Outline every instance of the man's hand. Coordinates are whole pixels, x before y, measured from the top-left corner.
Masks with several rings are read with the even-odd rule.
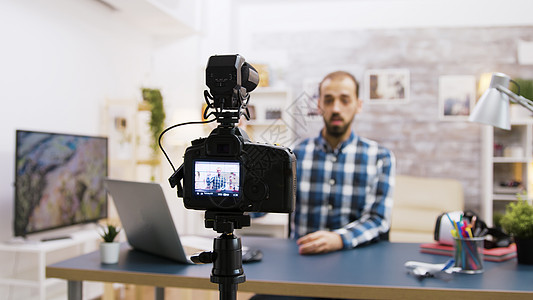
[[[334,232],[324,231],[318,231],[304,236],[297,240],[297,244],[299,245],[299,254],[308,254],[325,253],[339,250],[343,248],[343,243],[342,239],[340,235]]]

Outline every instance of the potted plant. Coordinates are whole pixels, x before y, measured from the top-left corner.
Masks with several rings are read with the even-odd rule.
[[[148,123],[152,137],[152,142],[150,146],[152,150],[152,172],[154,172],[154,167],[160,163],[157,157],[159,149],[159,136],[164,129],[164,123],[166,116],[164,108],[163,100],[162,95],[159,89],[142,88],[142,97],[144,102],[147,103],[148,109],[150,112],[150,119]],[[156,175],[152,174],[152,181],[155,181],[155,176]]]
[[[518,196],[519,200],[516,202],[512,202],[507,205],[505,214],[501,220],[501,225],[504,231],[513,236],[517,249],[517,259],[519,264],[533,264],[533,206],[530,204],[519,195]]]
[[[104,241],[100,244],[100,250],[101,262],[105,264],[113,264],[118,262],[120,246],[120,242],[115,242],[115,239],[120,232],[120,229],[113,225],[107,225],[102,227],[102,231],[100,235]]]

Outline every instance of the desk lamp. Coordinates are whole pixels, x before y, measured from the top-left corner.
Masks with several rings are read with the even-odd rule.
[[[533,101],[514,93],[507,88],[512,80],[508,75],[501,73],[493,73],[491,79],[490,86],[480,98],[469,117],[469,121],[483,123],[508,130],[511,128],[510,124],[509,101],[517,103],[528,109],[529,111],[533,112]],[[513,81],[514,84],[519,85]]]

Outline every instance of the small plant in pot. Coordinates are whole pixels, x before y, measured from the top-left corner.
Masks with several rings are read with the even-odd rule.
[[[115,242],[115,238],[117,237],[120,232],[119,228],[113,225],[107,225],[102,227],[102,231],[100,235],[104,241],[100,244],[100,250],[101,262],[105,264],[113,264],[118,262],[120,246],[120,242]]]
[[[501,225],[504,231],[513,236],[517,247],[517,259],[519,264],[533,264],[533,206],[530,204],[519,195],[519,200],[517,202],[513,202],[507,205],[505,214],[501,220]]]

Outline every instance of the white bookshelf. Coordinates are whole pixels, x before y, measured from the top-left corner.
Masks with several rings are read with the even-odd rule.
[[[520,118],[511,121],[511,129],[509,131],[489,126],[484,126],[483,130],[482,159],[482,173],[483,177],[482,184],[483,218],[489,225],[493,225],[493,217],[496,212],[504,213],[507,203],[518,200],[517,193],[525,193],[525,197],[530,203],[533,198],[533,119],[529,118]],[[520,182],[520,186],[515,187],[511,186],[505,186],[505,183],[509,183],[513,181]]]

